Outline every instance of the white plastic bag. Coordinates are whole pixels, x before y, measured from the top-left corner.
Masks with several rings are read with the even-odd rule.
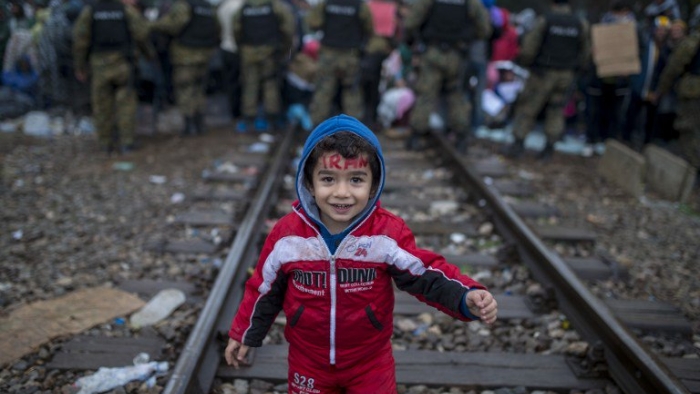
[[[168,371],[168,362],[157,362],[155,361],[146,363],[127,367],[105,368],[99,368],[95,374],[83,377],[77,380],[75,384],[81,390],[76,394],[93,394],[105,392],[118,387],[123,386],[134,380],[147,381],[150,388],[155,384],[155,377]]]

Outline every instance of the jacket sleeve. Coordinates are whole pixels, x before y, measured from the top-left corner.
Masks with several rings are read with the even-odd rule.
[[[406,40],[409,41],[419,38],[420,28],[428,14],[431,6],[432,6],[432,0],[417,0],[411,4],[409,13],[404,22],[404,31]]]
[[[546,33],[547,21],[544,16],[539,16],[532,30],[523,37],[523,42],[520,55],[518,59],[518,63],[523,66],[528,67],[532,65],[540,50],[543,39]]]
[[[374,34],[373,16],[369,7],[366,2],[361,2],[359,10],[359,14],[362,26],[363,35],[365,42],[369,40]]]
[[[296,27],[293,11],[291,9],[286,3],[277,2],[275,3],[276,13],[280,21],[279,28],[282,38],[282,45],[281,50],[285,53],[293,52],[295,43],[294,42]]]
[[[472,0],[469,4],[470,15],[475,27],[474,34],[476,39],[485,39],[491,36],[492,32],[492,27],[490,21],[491,19],[488,11],[481,1],[477,0]]]
[[[242,6],[233,14],[231,23],[232,29],[233,38],[237,45],[240,46],[242,42],[242,22],[241,24],[242,16]]]
[[[154,59],[156,55],[155,50],[149,39],[149,31],[147,22],[145,19],[134,7],[128,5],[125,6],[128,23],[134,41],[140,53],[144,55],[149,60]]]
[[[92,7],[85,6],[76,21],[73,28],[72,34],[73,48],[72,48],[75,70],[82,72],[87,72],[87,67],[88,55],[90,44],[92,12]]]
[[[305,18],[305,21],[308,27],[311,31],[315,31],[323,29],[324,22],[325,18],[324,14],[325,12],[325,1],[321,1],[313,7],[308,13]]]
[[[657,91],[660,94],[665,94],[671,91],[678,77],[679,77],[685,72],[685,68],[691,63],[700,45],[700,37],[694,35],[685,38],[671,54],[666,65],[660,75]]]
[[[591,38],[590,25],[587,21],[583,20],[581,22],[582,30],[580,38],[579,66],[582,69],[584,69],[591,63],[592,59]]]
[[[191,6],[185,1],[176,1],[170,9],[168,13],[161,18],[151,23],[151,30],[162,32],[171,36],[177,36],[187,24],[191,17]]]
[[[271,231],[266,240],[253,274],[246,282],[243,299],[236,314],[233,319],[229,333],[229,337],[247,346],[256,347],[261,346],[263,341],[275,319],[282,309],[286,288],[287,278],[274,263],[271,257],[275,244],[279,237],[279,225]]]
[[[404,224],[397,240],[398,246],[414,258],[418,259],[423,269],[417,270],[402,270],[395,265],[390,268],[390,272],[398,288],[414,296],[419,300],[459,320],[468,321],[473,318],[464,314],[461,307],[467,292],[476,289],[485,289],[485,287],[470,277],[461,273],[458,267],[446,261],[444,257],[434,252],[418,248],[415,242],[415,237],[408,227]]]

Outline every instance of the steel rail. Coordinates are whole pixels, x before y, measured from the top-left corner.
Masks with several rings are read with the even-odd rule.
[[[246,268],[243,263],[250,254],[250,250],[255,244],[255,237],[259,236],[261,223],[275,200],[272,196],[278,191],[281,178],[280,174],[291,159],[292,144],[295,140],[296,128],[290,128],[282,132],[283,138],[277,145],[276,151],[250,206],[247,213],[241,223],[226,259],[219,272],[213,287],[194,327],[187,340],[164,390],[168,394],[184,394],[209,393],[217,368],[221,360],[220,348],[217,343],[217,329],[224,323],[229,324],[234,311],[222,311],[223,306],[228,304],[229,300],[242,292],[232,291],[233,286],[241,284]]]
[[[443,156],[457,168],[460,180],[476,193],[485,204],[485,208],[492,211],[496,226],[503,237],[519,246],[520,256],[538,281],[550,284],[556,293],[559,307],[572,322],[574,326],[587,340],[602,344],[611,377],[625,393],[673,394],[690,393],[683,383],[672,374],[656,355],[647,351],[602,301],[593,295],[565,262],[548,248],[511,207],[506,204],[495,187],[487,185],[466,163],[463,156],[456,151],[452,143],[439,133],[435,132],[430,134],[441,150],[448,153]]]

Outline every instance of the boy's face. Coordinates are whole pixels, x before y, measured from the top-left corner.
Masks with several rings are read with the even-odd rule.
[[[355,216],[362,212],[369,202],[372,183],[372,174],[367,156],[363,155],[355,159],[347,159],[334,151],[327,152],[320,157],[313,170],[311,191],[319,208],[322,222],[332,234],[336,234],[347,228]]]

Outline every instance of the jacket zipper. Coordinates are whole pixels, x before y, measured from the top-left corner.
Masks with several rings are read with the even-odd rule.
[[[336,283],[337,279],[336,272],[336,258],[333,254],[330,261],[330,293],[331,297],[330,316],[330,352],[329,356],[331,365],[336,365],[336,344],[335,340],[336,324]]]

